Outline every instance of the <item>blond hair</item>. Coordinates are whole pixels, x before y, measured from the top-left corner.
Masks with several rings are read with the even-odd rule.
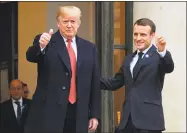
[[[78,7],[74,6],[60,6],[57,12],[56,18],[57,22],[61,17],[62,19],[64,15],[71,15],[76,16],[79,24],[80,24],[81,20],[80,19],[81,15],[81,11]]]

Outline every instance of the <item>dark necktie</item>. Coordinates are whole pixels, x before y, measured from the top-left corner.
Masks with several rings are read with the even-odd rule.
[[[135,74],[136,72],[138,64],[139,65],[141,58],[142,60],[143,52],[139,52],[138,55],[139,56],[138,60],[135,65],[133,69],[133,78]]]
[[[19,125],[21,121],[20,122],[21,116],[21,106],[19,101],[16,101],[15,104],[17,104],[17,119]]]

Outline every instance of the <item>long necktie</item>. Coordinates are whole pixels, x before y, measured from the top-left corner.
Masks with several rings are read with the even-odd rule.
[[[134,78],[137,68],[138,64],[139,64],[141,59],[143,55],[143,52],[139,52],[138,55],[139,56],[138,60],[135,65],[133,69],[133,76]]]
[[[21,120],[21,106],[19,101],[16,101],[15,104],[17,104],[17,121],[20,126]]]
[[[72,104],[76,102],[76,75],[75,77],[76,73],[76,60],[75,53],[71,45],[72,40],[68,39],[67,41],[68,43],[67,48],[69,55],[70,59],[71,67],[72,74],[70,87],[69,98],[69,102]]]

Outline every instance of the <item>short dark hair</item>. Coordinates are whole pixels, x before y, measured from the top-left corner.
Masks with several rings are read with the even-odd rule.
[[[134,23],[134,27],[136,25],[146,26],[150,26],[151,28],[151,33],[155,33],[156,31],[156,26],[153,21],[147,18],[142,18],[140,19],[139,19]]]
[[[23,87],[27,86],[27,84],[23,82],[22,83]]]

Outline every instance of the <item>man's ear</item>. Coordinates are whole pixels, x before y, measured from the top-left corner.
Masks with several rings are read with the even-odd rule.
[[[155,32],[152,32],[151,35],[152,39],[155,38],[155,34],[156,36]]]
[[[81,24],[81,20],[78,20],[78,28],[79,28]]]
[[[57,27],[60,28],[60,25],[58,21],[57,22]]]

